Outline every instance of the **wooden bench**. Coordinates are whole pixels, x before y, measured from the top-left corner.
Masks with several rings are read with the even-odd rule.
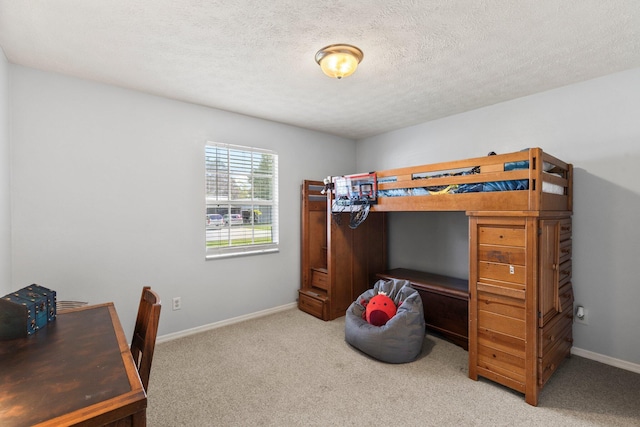
[[[425,320],[427,329],[468,350],[468,306],[469,300],[468,281],[466,280],[409,269],[399,268],[375,274],[380,279],[394,279],[407,280],[419,293],[423,303]]]

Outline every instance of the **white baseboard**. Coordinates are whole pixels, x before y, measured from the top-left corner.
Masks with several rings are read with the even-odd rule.
[[[571,354],[579,356],[612,366],[633,372],[640,373],[640,365],[611,357],[575,347],[572,347]]]
[[[173,333],[163,335],[157,337],[156,343],[161,343],[192,335],[206,331],[233,324],[248,320],[262,317],[271,314],[297,307],[297,302],[293,302],[288,304],[237,317],[189,329]]]

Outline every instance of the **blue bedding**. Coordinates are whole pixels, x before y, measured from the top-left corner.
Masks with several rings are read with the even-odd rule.
[[[527,190],[529,182],[526,178],[519,180],[511,180],[479,183],[459,184],[444,186],[431,186],[397,189],[378,190],[378,197],[393,197],[414,196],[438,194],[453,194],[483,192],[508,191]],[[505,171],[528,169],[529,165],[529,161],[513,162],[505,163],[504,168]],[[478,168],[474,168],[469,170],[452,174],[445,174],[433,175],[427,178],[415,178],[415,180],[453,176],[457,176],[472,175],[478,173]],[[389,178],[378,180],[379,183],[390,182],[394,182],[396,178]]]
[[[399,189],[378,190],[378,197],[392,197],[413,196],[437,194],[457,194],[462,193],[485,192],[505,191],[528,190],[528,180],[524,180],[517,180],[501,181],[481,183],[453,185],[444,187],[440,186],[422,187]]]

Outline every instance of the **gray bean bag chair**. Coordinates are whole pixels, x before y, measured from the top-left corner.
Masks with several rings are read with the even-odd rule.
[[[390,280],[379,280],[372,289],[367,290],[347,308],[345,323],[345,338],[347,343],[374,358],[389,363],[406,363],[414,360],[420,355],[425,335],[425,325],[422,301],[418,292],[410,286],[409,281],[392,279]],[[368,323],[363,317],[366,303],[380,291],[382,291],[393,300],[397,307],[396,315],[385,324],[381,326],[375,326]]]

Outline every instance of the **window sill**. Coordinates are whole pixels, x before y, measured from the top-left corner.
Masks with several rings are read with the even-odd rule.
[[[205,260],[213,260],[227,258],[258,255],[264,254],[277,253],[279,252],[279,248],[275,247],[267,248],[257,249],[259,248],[251,249],[246,249],[241,251],[235,252],[231,252],[211,254],[206,254]]]

